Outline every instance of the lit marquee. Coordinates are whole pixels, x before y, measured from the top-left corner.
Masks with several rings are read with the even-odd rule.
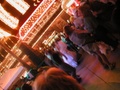
[[[40,21],[40,19],[53,4],[54,4],[55,0],[43,0],[40,4],[36,9],[26,21],[20,28],[19,30],[19,34],[21,39],[24,39],[27,35],[32,29],[38,21],[39,19]]]
[[[9,4],[19,11],[22,15],[26,13],[25,12],[30,8],[30,5],[26,2],[23,0],[6,0]]]
[[[18,26],[19,20],[15,17],[14,17],[3,8],[1,4],[0,5],[0,20],[13,29],[14,29]]]

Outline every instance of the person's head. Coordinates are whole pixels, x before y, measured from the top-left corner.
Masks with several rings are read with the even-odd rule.
[[[63,29],[63,33],[64,33],[66,37],[70,37],[68,36],[71,35],[74,30],[70,25],[66,25]]]
[[[77,14],[79,18],[80,17],[83,18],[81,17],[91,16],[92,14],[90,10],[90,9],[89,5],[85,4],[81,6],[78,8]]]
[[[104,8],[106,5],[106,4],[99,1],[95,1],[91,3],[90,6],[91,11],[94,16],[96,16],[101,13],[103,12]]]
[[[33,84],[33,90],[84,90],[82,86],[72,77],[70,76],[60,69],[53,67],[47,70],[48,71],[43,71],[35,80]]]
[[[94,13],[96,11],[97,12],[101,10],[105,7],[106,4],[103,3],[98,1],[95,1],[90,4],[90,8]]]

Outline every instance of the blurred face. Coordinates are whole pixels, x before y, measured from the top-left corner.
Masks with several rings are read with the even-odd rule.
[[[79,17],[83,17],[83,15],[81,11],[82,10],[77,10],[77,16]]]

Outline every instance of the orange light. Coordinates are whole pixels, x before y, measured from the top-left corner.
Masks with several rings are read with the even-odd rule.
[[[21,14],[25,14],[25,12],[29,9],[30,5],[28,3],[23,0],[6,0],[9,4],[19,11]]]
[[[1,5],[0,3],[0,20],[13,29],[14,29],[18,26],[19,20],[15,17],[14,17],[4,9]]]
[[[10,36],[12,35],[6,32],[1,28],[0,29],[0,38],[4,38],[5,37]]]

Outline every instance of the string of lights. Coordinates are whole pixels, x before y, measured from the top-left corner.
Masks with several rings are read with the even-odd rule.
[[[18,20],[17,18],[13,16],[3,8],[1,4],[0,5],[0,20],[13,29],[17,28],[19,22],[19,18]]]
[[[26,13],[25,12],[30,8],[30,5],[26,2],[23,0],[6,0],[9,4],[19,11],[22,15]]]

